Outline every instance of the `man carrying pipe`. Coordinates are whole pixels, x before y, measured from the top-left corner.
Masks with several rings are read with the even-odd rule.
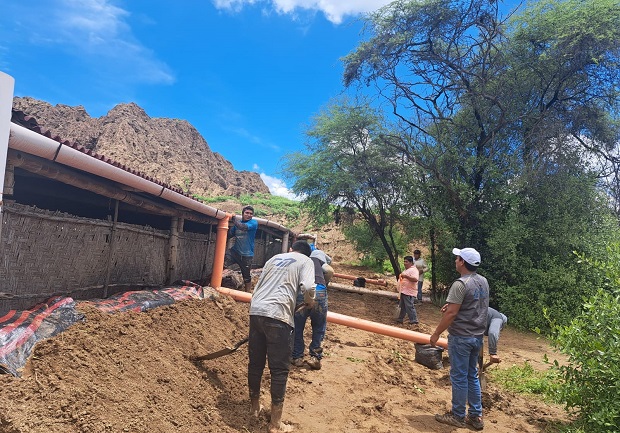
[[[251,269],[254,252],[254,242],[256,233],[258,226],[258,222],[253,219],[254,211],[253,207],[248,205],[243,208],[241,222],[234,214],[230,220],[232,225],[228,233],[228,238],[235,238],[234,245],[226,252],[225,257],[224,266],[228,267],[236,263],[240,268],[244,283],[246,292],[250,292],[252,288],[251,279]]]
[[[285,394],[290,365],[290,351],[293,341],[294,315],[298,293],[302,294],[304,302],[308,308],[313,308],[315,296],[314,264],[309,257],[311,252],[310,247],[306,241],[296,241],[291,248],[291,252],[276,255],[267,261],[260,276],[250,302],[248,383],[252,416],[259,416],[261,408],[259,399],[262,375],[267,359],[271,377],[271,419],[269,425],[269,433],[281,433],[286,427],[281,422]]]

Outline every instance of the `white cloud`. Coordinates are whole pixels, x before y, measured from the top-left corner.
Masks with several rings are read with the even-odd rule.
[[[36,45],[53,45],[64,49],[74,57],[80,59],[95,73],[99,73],[103,76],[113,76],[122,81],[143,83],[168,84],[173,83],[175,79],[169,67],[157,57],[151,50],[136,39],[129,23],[130,13],[114,4],[113,0],[75,0],[39,1],[35,0],[36,6],[31,6],[29,2],[16,6],[9,11],[20,19],[14,22],[20,34],[25,35],[30,43]]]
[[[296,195],[290,190],[288,188],[283,180],[270,176],[264,173],[260,173],[260,176],[263,181],[268,187],[272,195],[284,197],[293,200],[299,201],[302,199]]]
[[[322,12],[328,20],[336,24],[340,24],[345,16],[355,16],[364,13],[374,11],[388,4],[393,0],[213,0],[215,7],[219,9],[224,9],[236,12],[240,11],[245,5],[251,5],[259,3],[263,3],[280,13],[295,16],[295,12],[299,10],[316,11]]]

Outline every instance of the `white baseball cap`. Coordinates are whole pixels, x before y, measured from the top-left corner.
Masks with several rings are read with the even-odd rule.
[[[475,249],[471,248],[465,248],[461,249],[455,248],[452,251],[454,255],[460,256],[462,259],[471,265],[475,266],[479,266],[481,262],[481,257],[479,253]]]

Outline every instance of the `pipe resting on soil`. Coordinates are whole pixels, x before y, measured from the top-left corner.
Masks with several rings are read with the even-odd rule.
[[[430,335],[406,329],[345,315],[328,311],[327,316],[327,321],[357,329],[397,338],[423,344],[430,344]],[[250,302],[252,294],[224,287],[217,287],[216,290],[220,293],[229,296],[238,301],[245,302]],[[446,339],[440,338],[436,345],[447,349],[448,343]]]

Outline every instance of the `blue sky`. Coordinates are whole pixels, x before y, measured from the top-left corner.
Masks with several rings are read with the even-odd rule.
[[[0,17],[0,71],[15,77],[15,96],[30,96],[53,104],[82,105],[92,117],[102,116],[118,103],[135,102],[150,116],[188,120],[202,134],[213,151],[221,153],[236,169],[259,172],[274,194],[286,195],[287,190],[281,179],[281,157],[287,153],[303,149],[304,131],[312,119],[329,100],[343,92],[341,58],[353,50],[362,40],[360,14],[387,5],[388,0],[91,0],[4,0]]]

